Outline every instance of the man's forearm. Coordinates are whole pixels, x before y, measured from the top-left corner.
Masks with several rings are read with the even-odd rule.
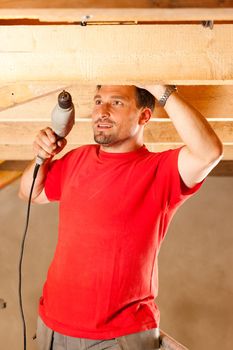
[[[27,200],[29,197],[30,191],[33,179],[33,175],[35,167],[35,160],[33,160],[24,171],[24,172],[21,178],[19,193],[19,198]],[[48,170],[48,165],[49,167],[50,160],[46,160],[40,167],[36,178],[32,196],[32,201],[36,199],[44,189],[44,184]]]
[[[208,162],[214,161],[215,159],[219,157],[222,152],[222,144],[218,137],[203,115],[192,106],[177,92],[173,92],[167,100],[164,108],[169,116],[182,140],[188,148],[190,152],[198,158]],[[155,97],[158,101],[166,90],[166,86],[162,85],[156,85],[149,90]]]

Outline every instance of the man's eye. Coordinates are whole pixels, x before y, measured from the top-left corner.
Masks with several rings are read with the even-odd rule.
[[[113,100],[113,105],[123,105],[122,101],[116,100],[114,102]]]
[[[101,104],[101,100],[95,100],[95,105],[97,105]]]

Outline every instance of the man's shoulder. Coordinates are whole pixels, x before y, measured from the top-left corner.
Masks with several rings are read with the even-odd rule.
[[[176,154],[180,152],[181,147],[179,147],[179,148],[163,150],[164,151],[150,151],[148,152],[148,156],[150,156],[157,159],[158,160],[162,160],[166,159],[166,158]]]

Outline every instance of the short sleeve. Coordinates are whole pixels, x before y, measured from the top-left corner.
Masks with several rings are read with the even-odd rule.
[[[94,148],[90,145],[84,145],[69,151],[61,158],[57,160],[52,161],[49,167],[45,182],[44,190],[47,197],[49,201],[58,201],[62,198],[63,190],[67,184],[69,184],[70,177],[74,170],[74,168],[79,168],[81,160],[84,155]]]
[[[179,153],[182,147],[172,150],[165,151],[159,163],[159,172],[160,180],[162,183],[165,197],[167,202],[166,205],[173,207],[180,203],[184,201],[199,190],[205,179],[199,183],[197,183],[194,187],[190,188],[184,183],[179,173],[178,166],[178,159]]]
[[[51,162],[47,175],[44,188],[45,192],[46,195],[49,201],[56,201],[60,200],[61,194],[62,171],[63,164],[63,160],[61,157],[61,159]]]

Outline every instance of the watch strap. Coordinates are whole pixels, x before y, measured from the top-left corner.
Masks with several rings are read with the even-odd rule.
[[[167,100],[171,94],[175,91],[177,91],[177,89],[176,85],[168,85],[166,88],[165,92],[164,93],[161,98],[160,98],[158,102],[160,106],[164,107],[166,103]]]

